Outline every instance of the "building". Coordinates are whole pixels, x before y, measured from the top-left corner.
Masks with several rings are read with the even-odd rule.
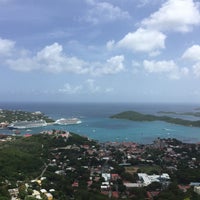
[[[194,192],[195,192],[200,195],[200,186],[194,186]]]
[[[142,181],[143,185],[143,186],[147,186],[154,182],[158,182],[163,183],[161,182],[169,181],[170,179],[169,175],[166,173],[161,174],[163,175],[148,175],[145,173],[138,173],[138,176],[141,181]]]

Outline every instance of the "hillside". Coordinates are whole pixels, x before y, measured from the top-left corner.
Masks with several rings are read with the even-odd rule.
[[[5,200],[10,199],[9,189],[14,188],[18,189],[11,189],[17,191],[19,199],[29,199],[30,193],[31,195],[35,189],[39,191],[43,188],[50,190],[51,189],[55,190],[54,195],[54,199],[60,200],[63,199],[70,199],[70,195],[76,195],[78,198],[80,194],[74,194],[72,186],[71,186],[74,180],[78,180],[80,175],[84,186],[86,185],[89,178],[88,171],[80,166],[89,162],[87,157],[84,161],[83,158],[84,144],[89,148],[97,144],[93,141],[91,141],[86,138],[73,133],[51,130],[53,131],[48,131],[42,134],[33,135],[28,137],[14,137],[6,142],[0,142],[0,199]],[[94,199],[97,197],[94,193]],[[47,200],[44,196],[41,198]],[[36,198],[30,197],[31,200]],[[70,171],[66,171],[68,167]],[[80,188],[79,192],[81,192]]]
[[[54,122],[54,120],[40,112],[39,111],[35,112],[30,112],[18,110],[6,110],[0,109],[0,123],[2,122],[6,122],[11,123],[15,121],[30,121],[45,120],[47,123]]]

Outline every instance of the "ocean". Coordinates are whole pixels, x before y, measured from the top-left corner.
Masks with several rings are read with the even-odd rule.
[[[59,130],[69,131],[83,135],[100,142],[112,141],[113,142],[121,142],[130,141],[144,144],[151,143],[157,138],[175,138],[185,142],[200,142],[200,128],[196,127],[189,127],[167,123],[162,121],[146,122],[136,122],[125,120],[115,119],[111,119],[110,116],[118,113],[124,111],[132,110],[147,114],[153,114],[158,115],[159,111],[175,112],[179,113],[190,112],[198,112],[199,104],[178,104],[138,103],[0,103],[0,109],[20,110],[33,112],[36,111],[40,111],[56,120],[62,118],[76,117],[81,119],[82,123],[75,125],[55,125],[44,127],[34,128],[30,130],[21,130],[22,134],[28,133],[32,134],[36,134],[44,130],[58,129]],[[190,120],[200,120],[200,117],[196,117],[187,115],[180,115],[170,114],[170,116],[182,118]],[[0,129],[0,133],[11,134],[12,132],[4,129]]]

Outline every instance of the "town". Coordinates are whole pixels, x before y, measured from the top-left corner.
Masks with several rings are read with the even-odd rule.
[[[150,199],[200,199],[200,154],[199,152],[200,144],[183,143],[175,139],[156,139],[153,144],[138,144],[131,142],[124,142],[120,143],[116,142],[99,143],[88,138],[72,133],[56,130],[49,130],[36,135],[13,136],[1,135],[0,140],[0,162],[1,168],[0,179],[1,183],[0,188],[0,199],[6,199],[19,200],[24,199],[28,200],[37,199],[59,200],[70,199]]]

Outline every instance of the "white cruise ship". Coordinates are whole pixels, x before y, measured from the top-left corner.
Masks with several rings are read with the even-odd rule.
[[[8,127],[10,129],[21,129],[34,128],[38,127],[47,126],[47,122],[44,120],[38,120],[34,121],[25,121],[15,122],[11,123]]]
[[[80,119],[76,118],[66,118],[68,119],[64,118],[62,118],[57,120],[56,119],[55,124],[61,125],[65,125],[78,124],[82,123]]]

